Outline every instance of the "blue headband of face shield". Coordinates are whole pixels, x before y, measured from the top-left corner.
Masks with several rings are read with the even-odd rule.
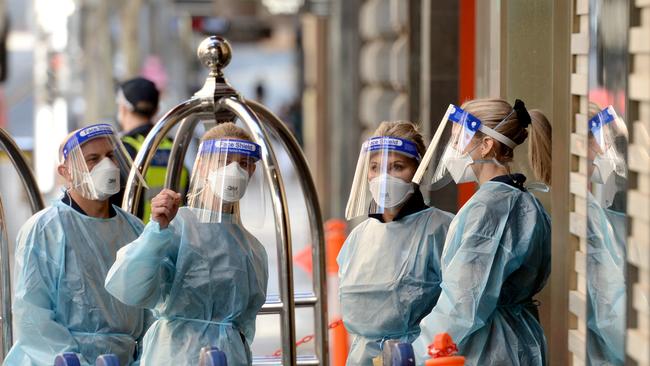
[[[202,154],[216,153],[225,154],[239,154],[247,156],[257,160],[261,160],[261,148],[259,145],[249,141],[234,139],[215,139],[211,140],[202,141],[199,153]]]
[[[383,136],[369,138],[363,145],[363,151],[370,152],[384,150],[399,152],[412,158],[419,162],[421,158],[417,150],[417,146],[411,141],[395,137]]]
[[[589,127],[592,133],[596,136],[596,132],[602,128],[602,126],[614,121],[616,113],[611,105],[602,110],[597,114],[589,120]]]
[[[604,147],[604,138],[602,130],[603,127],[616,119],[616,113],[612,105],[610,105],[602,110],[597,114],[589,120],[589,128],[599,146],[602,148]]]
[[[114,135],[114,131],[111,125],[107,124],[94,124],[81,129],[78,131],[67,140],[65,144],[62,152],[65,160],[69,153],[74,147],[79,146],[88,141],[99,136],[108,135]]]
[[[449,106],[450,111],[448,119],[455,123],[457,123],[461,125],[471,133],[467,136],[471,139],[476,131],[480,131],[486,135],[493,138],[509,147],[513,149],[518,145],[509,138],[493,129],[482,124],[481,120],[459,107],[454,105]],[[468,143],[470,141],[463,141],[464,143]]]

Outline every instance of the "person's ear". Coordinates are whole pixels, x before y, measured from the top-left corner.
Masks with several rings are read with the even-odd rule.
[[[118,123],[122,124],[123,123],[125,118],[128,111],[128,107],[121,103],[119,103],[118,106]]]
[[[66,181],[66,183],[70,184],[72,180],[72,177],[68,168],[65,164],[66,163],[62,163],[57,166],[57,171],[60,176]]]
[[[491,151],[495,148],[495,141],[491,138],[482,138],[480,149],[481,157],[484,158],[489,155]]]

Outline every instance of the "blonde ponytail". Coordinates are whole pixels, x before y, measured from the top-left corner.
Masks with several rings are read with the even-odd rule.
[[[551,172],[552,158],[551,154],[552,128],[550,123],[544,114],[539,110],[529,110],[532,122],[529,127],[529,149],[528,153],[531,166],[536,177],[550,186],[551,180]]]

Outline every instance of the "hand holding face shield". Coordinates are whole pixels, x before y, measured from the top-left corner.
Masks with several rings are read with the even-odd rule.
[[[130,156],[117,136],[117,131],[109,124],[94,124],[78,130],[72,134],[64,144],[61,150],[61,164],[59,168],[60,174],[68,180],[69,189],[76,191],[84,198],[89,200],[102,201],[119,192],[121,186],[121,182],[125,182],[131,169],[132,163]],[[136,177],[144,187],[148,187],[140,173],[136,171]]]
[[[512,149],[518,145],[506,136],[496,131],[500,124],[494,129],[490,128],[483,124],[481,120],[464,110],[454,105],[450,104],[418,169],[412,181],[429,191],[438,190],[453,181],[458,184],[469,182],[479,182],[472,165],[479,163],[490,163],[498,165],[504,165],[495,158],[487,159],[473,159],[471,153],[480,145],[472,142],[475,135],[478,131]],[[506,116],[501,123],[510,117]]]
[[[259,145],[249,141],[238,139],[223,138],[206,140],[200,144],[199,151],[194,166],[190,183],[190,190],[188,194],[188,206],[194,208],[200,222],[207,223],[218,223],[225,219],[238,219],[239,213],[239,202],[244,197],[252,177],[256,170],[256,163],[261,159],[261,149]]]
[[[415,188],[411,180],[420,159],[416,144],[408,140],[389,136],[381,136],[368,139],[362,146],[354,178],[351,192],[346,209],[346,219],[372,214],[382,214],[387,210],[393,210],[404,204],[413,193]]]
[[[591,167],[592,171],[590,176],[593,183],[601,184],[605,184],[612,175],[615,174],[623,178],[627,178],[627,172],[624,151],[627,138],[627,128],[612,106],[608,106],[592,117],[589,121],[589,159],[592,163]],[[623,144],[618,140],[624,139]]]

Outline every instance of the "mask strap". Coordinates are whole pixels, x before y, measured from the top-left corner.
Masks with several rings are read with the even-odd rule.
[[[67,190],[64,190],[65,195],[68,197],[68,207],[69,205],[72,209],[72,199],[70,195],[68,190],[70,189],[65,189]]]
[[[534,191],[546,193],[550,191],[550,187],[546,184],[541,182],[533,182],[525,186],[527,190],[532,191]]]
[[[515,111],[516,110],[512,109],[509,114],[500,121],[494,129],[496,130],[497,129],[512,115]]]
[[[474,161],[475,164],[479,164],[490,163],[495,164],[502,167],[507,168],[509,167],[507,165],[502,163],[495,158],[494,157],[490,159],[478,159]]]

